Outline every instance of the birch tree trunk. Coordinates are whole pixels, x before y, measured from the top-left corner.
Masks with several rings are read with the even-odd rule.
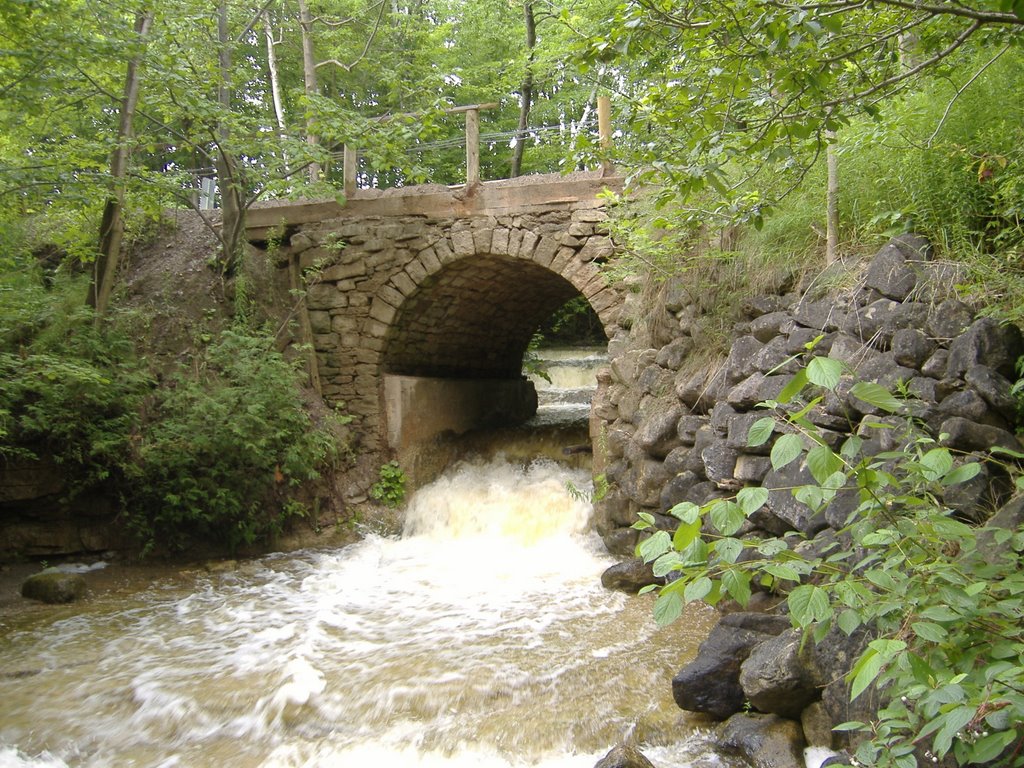
[[[302,41],[304,88],[307,99],[317,95],[318,89],[316,63],[314,51],[312,31],[313,21],[307,0],[298,0]],[[306,141],[312,148],[319,144],[319,138],[315,132],[315,123],[313,117],[308,117],[307,122],[307,128]],[[308,165],[308,174],[310,183],[314,183],[319,180],[321,169],[319,163],[314,161]]]
[[[125,186],[130,160],[134,115],[138,101],[141,77],[141,63],[142,49],[128,60],[116,145],[112,154],[110,167],[111,189],[103,210],[99,234],[99,250],[86,303],[96,310],[97,321],[106,314],[118,266],[124,229],[123,211],[125,194]],[[133,30],[140,45],[146,44],[154,19],[154,10],[142,9],[137,14]]]
[[[283,139],[286,133],[286,125],[281,94],[279,73],[276,52],[276,45],[273,28],[271,23],[269,11],[263,13],[267,52],[268,69],[275,120],[279,134]],[[289,166],[287,154],[282,150],[282,158],[285,175],[289,175]]]

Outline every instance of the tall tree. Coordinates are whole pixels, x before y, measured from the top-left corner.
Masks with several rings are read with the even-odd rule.
[[[856,115],[877,113],[887,99],[912,87],[917,79],[948,64],[974,48],[992,45],[1021,45],[1024,40],[1024,4],[1018,0],[974,0],[962,3],[925,3],[900,0],[853,0],[849,2],[782,0],[694,0],[683,5],[663,0],[640,0],[617,8],[604,31],[589,39],[590,59],[620,72],[624,102],[630,105],[632,148],[630,160],[640,177],[663,186],[663,200],[678,194],[693,201],[696,193],[712,189],[723,206],[695,211],[699,217],[743,215],[756,221],[764,208],[797,184],[828,143],[827,132],[836,130]],[[905,48],[913,40],[916,48],[911,58]]]
[[[520,91],[520,111],[518,129],[511,164],[510,176],[514,178],[520,175],[529,122],[529,116],[533,98],[533,74],[534,54],[536,46],[536,22],[532,0],[524,0],[523,8],[524,12],[525,43],[528,52],[526,66]]]
[[[138,42],[136,51],[128,61],[116,141],[110,164],[110,193],[104,205],[99,232],[99,246],[87,303],[95,309],[99,318],[106,313],[119,261],[124,230],[125,181],[128,174],[134,130],[135,113],[139,98],[142,57],[154,18],[153,9],[145,7],[137,11],[134,27],[134,32]]]

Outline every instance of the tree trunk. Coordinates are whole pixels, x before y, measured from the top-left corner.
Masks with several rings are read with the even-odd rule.
[[[218,5],[218,103],[221,109],[217,134],[218,152],[216,165],[221,196],[221,219],[222,269],[226,272],[232,271],[239,263],[244,227],[244,209],[243,190],[237,161],[229,147],[231,130],[228,120],[231,108],[232,40],[229,33],[228,0],[219,0]]]
[[[279,134],[283,140],[286,134],[286,127],[280,85],[280,81],[276,53],[276,45],[269,11],[265,11],[263,17],[267,50],[268,68],[275,119]],[[283,153],[282,157],[285,177],[289,175],[288,161],[287,154]]]
[[[521,106],[516,141],[513,151],[511,164],[510,177],[514,178],[520,176],[523,155],[529,122],[529,115],[533,98],[533,68],[536,40],[536,26],[533,8],[532,0],[525,0],[524,7],[524,16],[526,39],[528,54],[526,69],[520,91]]]
[[[141,51],[128,61],[118,129],[117,144],[112,154],[110,171],[111,181],[111,191],[105,203],[99,231],[99,250],[87,299],[88,305],[95,308],[97,320],[106,314],[119,260],[124,228],[123,213],[126,180],[130,159],[134,114],[138,100],[141,75]],[[154,11],[150,9],[138,11],[133,29],[139,42],[145,44],[154,19]]]
[[[309,98],[316,96],[318,92],[317,74],[312,32],[313,19],[309,9],[307,0],[298,0],[302,41],[303,65],[305,95]],[[312,116],[307,119],[307,130],[306,141],[312,148],[319,144],[319,138],[316,134],[314,118]],[[308,165],[308,174],[310,183],[314,183],[319,180],[321,169],[319,163],[314,161]],[[312,109],[306,108],[312,115]]]
[[[840,189],[838,171],[838,160],[836,150],[836,135],[834,131],[826,131],[827,190],[826,203],[827,214],[826,227],[826,264],[832,264],[838,259],[839,225],[839,195]]]

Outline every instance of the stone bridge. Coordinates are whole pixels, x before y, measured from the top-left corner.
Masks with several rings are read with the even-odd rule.
[[[312,343],[322,394],[359,420],[365,448],[401,450],[449,429],[459,434],[475,427],[518,423],[536,410],[534,386],[521,375],[524,353],[538,326],[569,299],[581,294],[592,305],[610,337],[622,299],[598,268],[614,254],[600,191],[621,189],[621,179],[594,173],[526,177],[459,188],[428,185],[389,190],[360,190],[345,201],[270,204],[252,209],[248,216],[248,240],[277,252],[279,265],[288,267],[292,287],[306,290],[306,307],[297,307],[304,337]]]

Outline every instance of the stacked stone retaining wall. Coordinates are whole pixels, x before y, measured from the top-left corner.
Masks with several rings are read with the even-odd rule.
[[[631,338],[618,338],[611,367],[602,375],[594,406],[597,441],[610,491],[596,506],[597,527],[609,549],[625,558],[604,575],[605,586],[632,591],[654,581],[649,568],[631,556],[642,533],[630,527],[641,511],[653,515],[660,528],[673,531],[677,523],[667,512],[683,500],[700,504],[736,493],[743,486],[758,485],[770,490],[769,502],[751,518],[742,532],[745,536],[792,535],[814,542],[833,542],[857,504],[839,497],[819,515],[795,500],[791,488],[814,482],[809,470],[797,461],[775,471],[769,458],[771,440],[758,448],[747,447],[749,427],[766,414],[757,404],[776,397],[798,368],[807,349],[843,362],[847,372],[835,390],[807,415],[837,445],[848,435],[863,432],[867,422],[883,422],[892,417],[849,394],[855,381],[874,381],[908,394],[914,416],[946,445],[982,462],[982,472],[967,484],[948,488],[942,501],[965,519],[981,522],[1009,501],[1011,484],[997,463],[985,461],[995,445],[1018,450],[1016,401],[1010,392],[1016,363],[1024,350],[1020,329],[976,314],[952,294],[957,272],[951,264],[934,261],[927,241],[904,235],[885,245],[864,269],[855,287],[832,295],[770,296],[750,298],[726,359],[701,371],[686,365],[694,346],[692,308],[678,302],[656,310],[676,322],[679,329],[658,348],[638,347]],[[833,748],[846,745],[831,726],[855,717],[843,677],[865,641],[862,633],[848,637],[835,630],[821,645],[804,644],[784,613],[785,604],[763,593],[754,603],[770,613],[745,611],[724,616],[693,661],[672,682],[678,706],[728,720],[720,734],[725,747],[741,751],[764,742],[767,733],[787,733],[775,765],[796,765],[804,744]],[[1021,522],[1021,504],[1012,501],[1000,512],[1013,526]],[[896,448],[896,428],[891,443],[877,437],[867,451],[877,453]],[[869,711],[873,703],[862,695],[858,707]],[[682,295],[670,284],[663,295]]]

